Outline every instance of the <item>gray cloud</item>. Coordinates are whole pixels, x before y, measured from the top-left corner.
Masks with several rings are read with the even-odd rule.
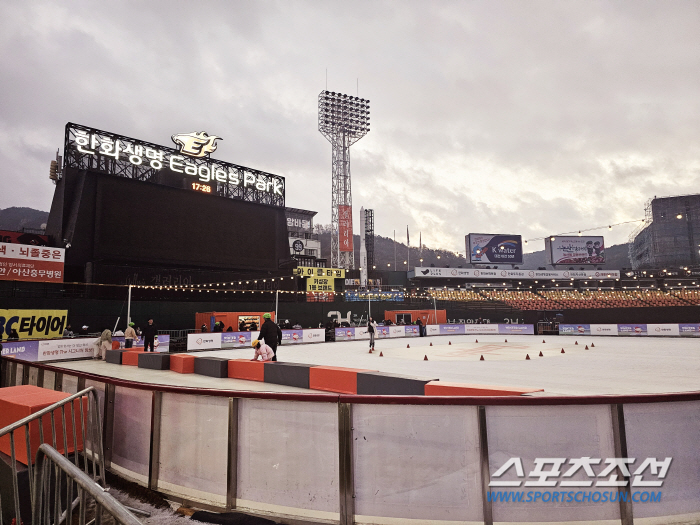
[[[324,87],[327,67],[329,89],[355,94],[371,99],[371,132],[351,149],[354,205],[375,208],[377,233],[389,236],[410,226],[412,241],[422,230],[424,243],[463,252],[466,232],[518,233],[530,238],[642,218],[644,202],[653,196],[696,192],[700,180],[699,11],[695,2],[660,2],[549,1],[403,2],[360,1],[347,4],[316,2],[29,2],[0,4],[0,182],[0,207],[27,206],[48,210],[53,192],[47,165],[62,142],[65,123],[71,121],[166,145],[172,133],[203,129],[224,137],[215,157],[287,176],[287,204],[319,211],[318,222],[330,222],[331,146],[317,131],[317,95]],[[600,231],[612,242],[625,242],[632,226]]]

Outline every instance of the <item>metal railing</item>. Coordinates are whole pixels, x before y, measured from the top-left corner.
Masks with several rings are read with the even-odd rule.
[[[10,447],[10,465],[12,476],[13,495],[12,499],[16,524],[21,524],[20,486],[18,472],[16,447],[17,443],[16,432],[23,429],[25,436],[28,488],[32,503],[37,496],[34,488],[37,474],[32,464],[32,431],[36,432],[38,422],[39,443],[40,447],[47,442],[44,429],[45,422],[49,419],[51,431],[50,442],[54,450],[62,446],[65,460],[69,462],[69,446],[73,447],[72,462],[76,469],[80,469],[80,450],[82,449],[82,467],[86,478],[90,478],[96,486],[105,486],[105,474],[101,419],[99,409],[97,391],[91,386],[43,409],[0,430],[0,438],[9,435]],[[62,435],[57,435],[57,427],[56,418],[60,410],[60,428]],[[67,501],[72,501],[72,484],[68,484]],[[4,515],[2,498],[0,496],[0,521]],[[72,431],[72,444],[68,440],[68,422]],[[70,421],[66,416],[66,407],[71,404]],[[79,425],[76,424],[76,412],[79,416]]]
[[[125,525],[141,525],[140,521],[124,506],[111,495],[90,476],[48,444],[41,444],[37,452],[32,501],[32,525],[58,525],[62,523],[72,524],[74,514],[77,509],[79,525],[86,525],[87,518],[92,514],[92,518],[88,523],[99,525],[103,522],[103,513],[109,514],[115,522]],[[74,488],[76,492],[76,499],[71,498]],[[62,503],[65,494],[65,510]]]

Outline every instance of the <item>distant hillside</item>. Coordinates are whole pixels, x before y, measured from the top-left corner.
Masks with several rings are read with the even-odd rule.
[[[410,251],[410,267],[420,266],[451,267],[471,267],[464,258],[453,252],[447,250],[422,248],[422,256],[418,247],[411,246]],[[376,235],[375,240],[375,266],[380,270],[394,269],[394,243],[392,239]],[[607,263],[599,267],[610,269],[631,268],[628,256],[628,244],[620,244],[606,248]],[[524,255],[524,263],[519,266],[523,269],[536,269],[540,267],[546,267],[544,250]],[[316,227],[322,246],[322,257],[327,258],[330,265],[330,249],[331,237],[329,224]],[[398,270],[406,269],[408,265],[403,262],[408,260],[407,244],[396,241],[396,265]],[[355,249],[355,265],[359,268],[359,253],[360,239],[359,235],[354,235]],[[418,259],[423,258],[422,265]]]
[[[24,228],[37,229],[43,229],[50,213],[25,207],[11,207],[0,211],[0,230],[20,231]]]

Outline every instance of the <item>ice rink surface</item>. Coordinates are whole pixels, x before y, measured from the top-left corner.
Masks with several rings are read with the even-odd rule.
[[[382,339],[375,341],[375,353],[368,354],[368,340],[278,346],[278,359],[282,361],[373,370],[425,379],[437,379],[448,382],[545,389],[543,395],[582,395],[686,392],[700,390],[700,340],[691,338],[562,336],[500,335],[458,336]],[[56,363],[61,367],[142,382],[191,387],[278,392],[311,392],[298,388],[232,379],[217,379],[191,374],[184,375],[166,371],[155,371],[91,361]],[[196,352],[197,356],[213,356],[232,359],[251,359],[253,354],[252,348]]]

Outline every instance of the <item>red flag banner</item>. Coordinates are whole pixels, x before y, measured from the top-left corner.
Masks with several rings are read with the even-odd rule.
[[[345,205],[338,205],[339,213],[339,250],[343,252],[353,252],[353,240],[352,217],[352,210],[351,206]]]

